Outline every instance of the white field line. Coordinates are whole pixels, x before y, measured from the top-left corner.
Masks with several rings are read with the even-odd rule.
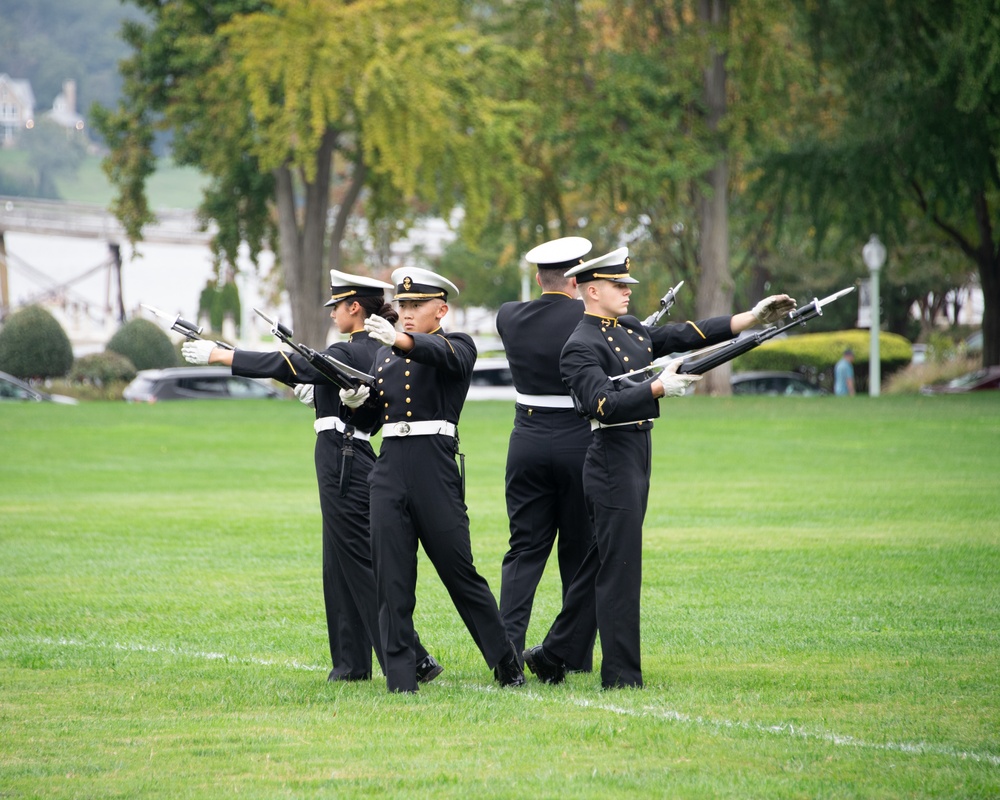
[[[36,641],[41,644],[64,646],[92,647],[100,649],[110,649],[129,652],[163,653],[183,657],[208,660],[219,660],[231,663],[239,663],[270,667],[274,666],[309,671],[327,671],[325,667],[314,665],[308,665],[293,661],[285,660],[279,661],[249,657],[238,657],[222,653],[186,650],[178,648],[136,644],[107,644],[95,642],[87,642],[62,638],[60,639],[41,639]]]
[[[749,722],[713,719],[685,714],[674,710],[649,706],[630,708],[607,703],[596,702],[583,698],[571,698],[570,702],[580,708],[590,708],[624,716],[649,718],[706,728],[753,731],[775,735],[822,741],[833,745],[920,755],[934,755],[980,762],[1000,767],[1000,756],[966,751],[951,747],[926,743],[889,742],[874,743],[839,734],[813,731],[788,723],[769,725]],[[38,644],[120,650],[128,652],[162,653],[181,657],[320,672],[327,672],[326,666],[303,664],[293,660],[274,660],[249,657],[237,657],[228,654],[149,645],[87,642],[63,638],[53,639],[44,638],[35,640]],[[521,695],[533,700],[552,702],[553,697],[528,690]],[[488,691],[497,691],[491,684]]]

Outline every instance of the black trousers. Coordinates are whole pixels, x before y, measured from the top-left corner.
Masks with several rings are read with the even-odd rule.
[[[580,659],[586,651],[595,623],[599,633],[602,647],[601,679],[603,688],[642,687],[640,644],[640,615],[642,527],[647,507],[651,470],[651,437],[649,431],[610,428],[595,431],[585,462],[583,481],[595,530],[595,542],[569,588],[563,607],[543,642],[545,650],[568,664]]]
[[[594,540],[594,532],[585,502],[582,476],[586,454],[592,438],[589,424],[572,409],[531,409],[517,404],[513,429],[510,436],[506,466],[506,500],[510,531],[509,548],[502,562],[500,609],[508,634],[519,656],[523,650],[535,594],[558,534],[557,558],[563,598]],[[592,637],[590,650],[581,661],[567,664],[570,669],[589,671],[592,667]]]
[[[378,621],[378,607],[369,528],[369,477],[375,462],[374,452],[367,442],[355,440],[349,487],[346,496],[340,497],[343,435],[335,431],[323,431],[318,434],[314,455],[323,523],[322,556],[323,589],[331,657],[334,677],[362,679],[371,675],[373,648],[380,665],[385,668]],[[415,633],[414,647],[417,662],[427,655]]]
[[[467,509],[461,494],[460,473],[454,457],[454,440],[447,436],[434,435],[384,439],[379,456],[371,475],[371,522],[373,557],[380,608],[381,637],[385,655],[387,684],[390,691],[416,691],[413,616],[416,600],[418,542],[439,574],[458,612],[491,669],[511,650],[493,593],[473,564]]]

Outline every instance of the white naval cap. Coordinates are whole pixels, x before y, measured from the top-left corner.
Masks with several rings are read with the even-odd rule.
[[[640,282],[629,275],[629,260],[627,247],[621,247],[611,252],[585,262],[567,271],[564,277],[575,277],[578,283],[582,283],[602,279],[619,283],[636,284]]]
[[[574,236],[569,236],[549,241],[539,245],[528,251],[524,257],[527,262],[537,265],[539,269],[559,269],[564,271],[583,262],[581,258],[592,250],[592,243],[586,238]]]
[[[395,286],[395,299],[428,299],[437,298],[447,301],[449,293],[460,294],[457,286],[444,277],[426,269],[411,267],[403,267],[393,271],[390,278]]]
[[[370,277],[353,275],[336,270],[330,270],[331,286],[331,298],[323,307],[330,307],[341,301],[352,297],[379,296],[383,295],[385,291],[393,288],[391,284]]]

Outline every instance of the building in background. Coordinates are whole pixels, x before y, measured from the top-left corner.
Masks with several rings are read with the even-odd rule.
[[[23,130],[31,127],[34,123],[34,114],[35,98],[29,81],[12,78],[5,73],[0,73],[0,146],[9,147],[15,145],[18,134]]]

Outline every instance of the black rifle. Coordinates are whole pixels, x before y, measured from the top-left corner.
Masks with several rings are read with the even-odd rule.
[[[201,334],[204,328],[184,319],[180,315],[172,316],[152,306],[144,304],[139,304],[144,308],[148,310],[158,317],[171,321],[170,329],[183,335],[188,339],[194,341],[212,341],[218,348],[229,350],[235,350],[234,346],[225,342],[216,340],[206,340]]]
[[[356,369],[326,354],[294,341],[292,330],[277,320],[273,320],[255,307],[255,312],[272,326],[271,333],[303,358],[321,374],[340,388],[350,391],[356,390],[362,385],[373,387],[375,383],[375,377]]]
[[[823,307],[854,290],[853,286],[839,291],[821,300],[815,298],[810,302],[790,312],[785,323],[780,326],[771,326],[739,338],[676,357],[670,356],[657,359],[644,369],[612,377],[612,380],[628,379],[636,381],[640,381],[658,374],[675,361],[681,362],[677,372],[681,374],[692,374],[701,375],[759,346],[765,342],[792,328],[805,323],[821,315]]]
[[[682,280],[662,297],[659,304],[659,309],[648,317],[642,323],[644,327],[652,327],[658,325],[662,317],[668,313],[675,300],[677,292],[685,282]]]

